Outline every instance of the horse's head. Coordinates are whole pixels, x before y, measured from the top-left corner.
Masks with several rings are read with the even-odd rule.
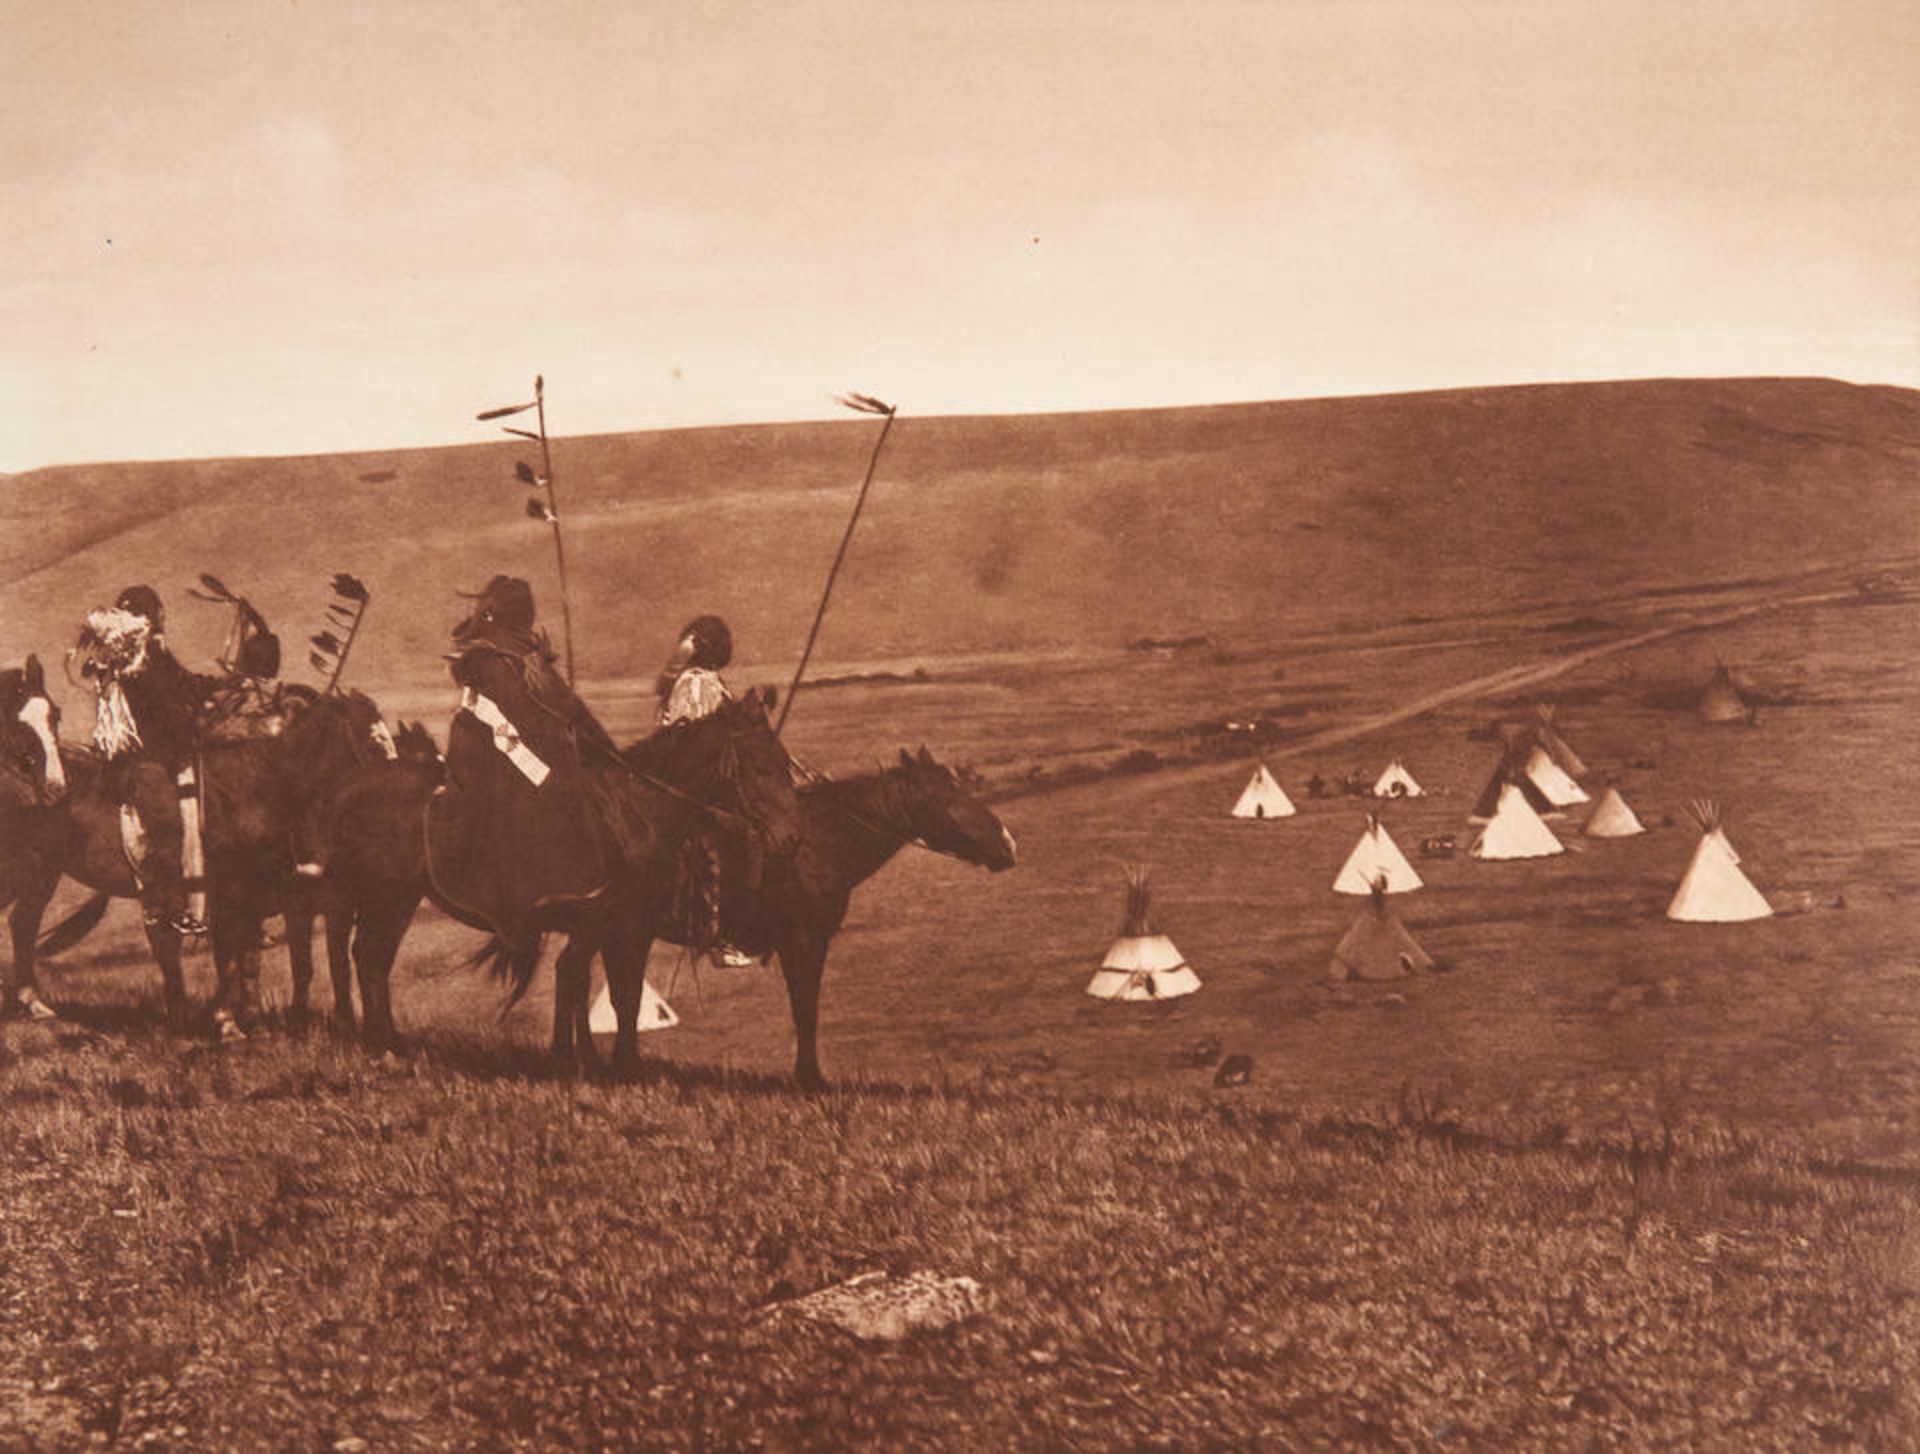
[[[935,851],[999,872],[1016,866],[1018,849],[1014,837],[997,816],[963,787],[952,770],[934,759],[923,745],[915,755],[902,750],[898,766],[889,773],[899,782],[899,803],[916,839]]]
[[[405,720],[393,735],[393,740],[399,761],[437,764],[443,761],[438,745],[428,728],[418,720]]]
[[[36,656],[29,656],[24,667],[0,673],[0,729],[4,729],[5,772],[23,801],[18,805],[53,805],[65,799],[68,786],[57,737],[60,712],[46,692],[44,673]]]

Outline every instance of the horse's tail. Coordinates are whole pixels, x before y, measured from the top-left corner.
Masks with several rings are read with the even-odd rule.
[[[78,943],[100,923],[111,900],[111,895],[96,892],[59,922],[42,933],[36,941],[36,954],[42,956],[56,955]]]
[[[485,969],[494,979],[505,982],[510,990],[501,1013],[511,1010],[524,996],[540,963],[543,935],[533,934],[528,941],[517,949],[497,935],[492,936],[466,960],[467,968]]]

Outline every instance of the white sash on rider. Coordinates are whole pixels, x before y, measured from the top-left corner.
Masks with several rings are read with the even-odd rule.
[[[471,687],[465,687],[459,707],[473,715],[491,730],[494,746],[536,787],[542,786],[552,770],[524,741],[510,720],[493,700]]]

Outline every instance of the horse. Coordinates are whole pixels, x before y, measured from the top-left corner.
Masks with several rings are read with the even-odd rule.
[[[336,882],[325,876],[318,879],[297,876],[288,887],[281,911],[292,982],[289,1016],[296,1025],[307,1022],[315,964],[312,949],[313,929],[316,919],[323,921],[329,973],[334,992],[333,1019],[336,1030],[351,1036],[355,1029],[351,990],[352,981],[351,944],[354,922],[353,908]],[[431,733],[418,721],[403,722],[385,743],[375,732],[374,741],[385,748],[390,741],[391,753],[361,765],[361,772],[379,774],[397,763],[410,763],[432,771],[432,784],[437,785],[441,756]],[[340,797],[361,780],[357,773],[339,787],[325,806],[324,819],[336,817]],[[330,828],[322,830],[326,839],[333,837]]]
[[[379,709],[361,694],[291,694],[292,713],[281,732],[207,741],[201,749],[201,778],[206,806],[205,848],[213,945],[218,977],[212,1013],[221,1038],[241,1037],[240,1017],[258,1010],[258,952],[265,917],[277,911],[292,876],[295,827],[313,796],[325,793],[367,756]],[[36,948],[49,952],[74,942],[98,922],[110,897],[138,898],[139,883],[123,842],[119,799],[109,784],[106,761],[90,750],[62,746],[57,749],[69,787],[61,804],[21,817],[8,834],[10,871],[0,889],[0,903],[11,901],[15,980],[31,989]],[[179,932],[164,922],[147,925],[148,942],[162,973],[167,1019],[174,1029],[184,1028],[188,1014]],[[39,924],[63,874],[95,889],[94,896],[39,940]]]
[[[0,907],[8,908],[12,953],[6,988],[7,1008],[20,1004],[37,1014],[46,1014],[35,971],[36,943],[43,913],[63,873],[110,895],[134,896],[138,889],[121,843],[119,803],[106,789],[103,762],[93,754],[60,744],[57,733],[60,712],[45,691],[44,674],[36,657],[29,657],[25,667],[0,673],[0,847]],[[184,1022],[186,1000],[180,960],[180,934],[164,921],[148,927],[148,942],[163,975],[169,1019],[177,1025]]]
[[[792,783],[789,760],[766,716],[771,693],[749,693],[703,718],[660,731],[631,749],[624,769],[607,763],[593,774],[604,856],[612,869],[607,890],[588,903],[542,910],[541,929],[591,927],[597,938],[617,943],[630,936],[649,944],[671,901],[683,847],[695,834],[719,827],[760,837],[770,858],[793,852],[801,831],[800,804]],[[329,875],[350,908],[354,924],[351,955],[361,994],[363,1044],[373,1054],[393,1047],[397,1039],[391,1013],[390,976],[398,948],[422,900],[428,897],[457,921],[491,934],[494,928],[445,898],[430,881],[424,830],[427,804],[443,783],[439,765],[402,761],[349,785],[336,802]],[[718,783],[719,802],[676,784]],[[629,1040],[636,1034],[638,994],[625,1023]],[[346,996],[336,981],[336,1010]]]
[[[809,1090],[823,1086],[817,1048],[820,993],[828,951],[849,907],[851,893],[910,843],[998,873],[1016,866],[1017,846],[1011,831],[923,747],[887,768],[843,780],[821,780],[800,789],[803,823],[798,850],[789,858],[769,862],[759,889],[737,887],[729,891],[728,936],[738,947],[763,959],[778,954],[796,1035],[795,1081]],[[591,963],[596,950],[605,960],[610,997],[626,1031],[638,1006],[651,939],[613,943],[576,932],[556,961],[554,1052],[592,1056],[586,1006]],[[523,994],[539,956],[514,958],[497,944],[481,951],[513,984],[511,999]],[[661,937],[675,943],[677,926],[665,925]],[[616,1040],[616,1065],[623,1063]]]

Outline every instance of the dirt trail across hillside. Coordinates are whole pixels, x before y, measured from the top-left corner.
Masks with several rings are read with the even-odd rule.
[[[1759,584],[1705,611],[1689,605],[1654,625],[1602,642],[1565,651],[1486,673],[1378,713],[1263,750],[1268,761],[1302,757],[1367,736],[1460,701],[1508,694],[1553,680],[1594,661],[1629,652],[1678,635],[1714,629],[1770,612],[1826,606],[1861,599],[1852,571],[1835,571],[1815,590],[1805,575]],[[1098,782],[1050,791],[1063,798],[1097,791],[1104,802],[1156,794],[1168,788],[1239,773],[1244,767],[1237,760],[1230,764],[1217,761],[1173,767],[1153,773],[1104,778]],[[1375,639],[1365,646],[1375,652],[1387,644]],[[1909,567],[1920,565],[1920,557],[1901,563]],[[1640,597],[1651,606],[1657,597]],[[1026,795],[1015,791],[1006,800]]]

